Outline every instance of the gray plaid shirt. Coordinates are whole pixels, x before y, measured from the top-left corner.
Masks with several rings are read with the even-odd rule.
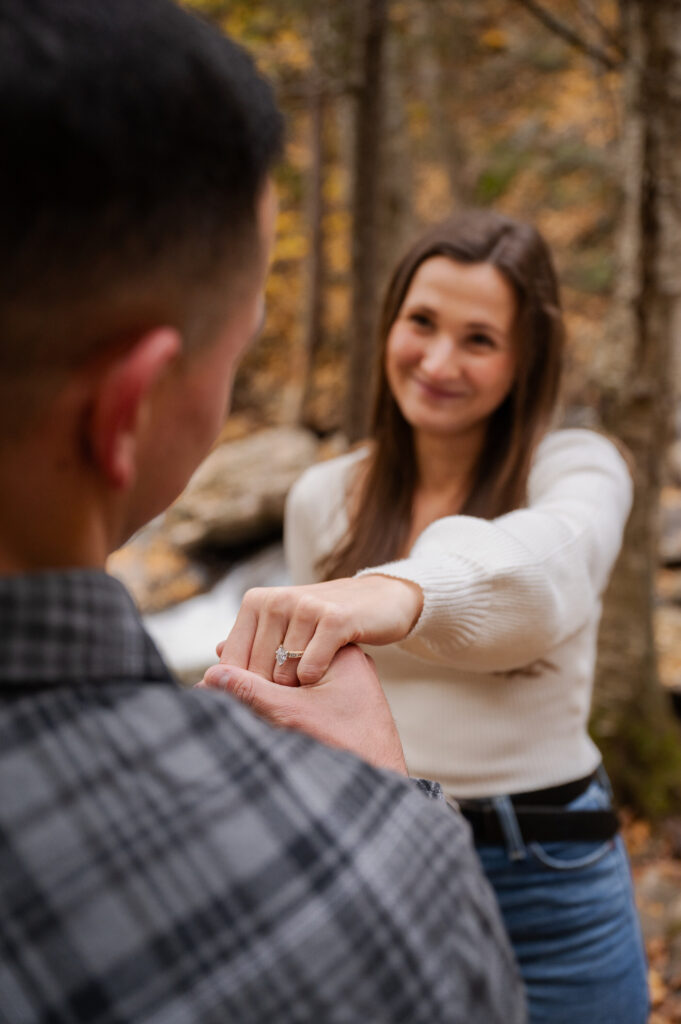
[[[439,800],[427,799],[406,781],[294,732],[273,729],[228,697],[206,691],[185,691],[175,684],[120,584],[100,572],[84,570],[0,579],[0,1020],[6,1024],[286,1024],[475,1022],[512,1024],[525,1020],[518,978],[491,893],[477,866],[466,825]]]

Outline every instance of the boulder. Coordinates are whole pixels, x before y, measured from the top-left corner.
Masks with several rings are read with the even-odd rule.
[[[319,442],[313,433],[302,428],[288,426],[268,428],[250,436],[218,446],[206,459],[193,476],[184,492],[166,514],[163,533],[171,543],[181,547],[200,545],[233,546],[268,537],[281,528],[286,494],[297,477],[318,458]]]
[[[654,623],[655,643],[657,655],[657,665],[660,681],[667,688],[677,690],[681,688],[681,609],[674,605],[661,605],[654,610]]]
[[[666,454],[667,470],[671,483],[676,487],[681,486],[681,439],[676,439],[669,447]]]
[[[207,568],[189,557],[187,553],[170,544],[163,532],[162,520],[157,519],[142,530],[123,547],[111,555],[107,564],[107,570],[126,585],[143,614],[154,613],[200,594],[210,584],[210,575]]]
[[[662,567],[656,571],[655,588],[655,596],[657,604],[670,604],[681,606],[681,571],[678,569]]]
[[[681,567],[681,489],[670,486],[666,486],[661,489],[660,502],[660,529],[659,552],[660,560],[663,565],[671,567]]]

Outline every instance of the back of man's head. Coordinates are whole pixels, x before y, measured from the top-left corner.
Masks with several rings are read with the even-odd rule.
[[[31,381],[67,371],[102,346],[119,341],[122,334],[160,321],[178,326],[187,344],[198,343],[217,300],[216,287],[222,280],[221,315],[228,302],[223,283],[247,270],[257,245],[256,208],[267,174],[281,146],[282,123],[270,89],[243,50],[204,21],[168,0],[0,0],[0,120],[3,136],[0,160],[0,377],[9,393],[21,394],[22,412],[30,407]]]

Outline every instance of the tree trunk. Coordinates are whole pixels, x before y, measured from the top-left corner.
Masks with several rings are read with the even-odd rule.
[[[413,170],[405,89],[409,88],[409,79],[404,67],[403,41],[391,30],[386,36],[382,95],[383,101],[380,194],[377,213],[378,233],[376,259],[376,309],[380,303],[387,281],[393,271],[396,260],[414,236],[413,199],[416,191]]]
[[[652,617],[658,542],[657,525],[661,469],[670,429],[670,381],[672,338],[681,321],[681,0],[620,0],[627,52],[622,150],[625,202],[619,250],[620,270],[610,338],[618,354],[617,365],[603,392],[603,425],[625,443],[634,461],[635,499],[623,549],[607,597],[602,628],[593,729],[622,799],[651,814],[665,810],[681,778],[681,738],[672,723],[657,677]]]
[[[325,127],[327,100],[324,76],[323,54],[325,5],[318,3],[310,14],[311,22],[313,66],[308,79],[308,110],[310,130],[310,169],[308,181],[308,217],[310,240],[308,263],[304,350],[305,358],[305,368],[298,420],[303,422],[312,391],[315,356],[321,345],[323,333],[325,269],[324,201],[325,143]]]
[[[417,8],[421,31],[421,45],[423,56],[421,75],[431,115],[434,139],[440,160],[447,174],[450,190],[452,210],[472,202],[473,194],[473,182],[469,171],[467,149],[451,111],[450,97],[460,94],[463,60],[462,47],[457,38],[461,31],[461,14],[448,11],[446,17],[438,4],[428,3]]]
[[[359,75],[356,86],[353,174],[352,298],[347,401],[346,405],[345,430],[350,442],[366,435],[370,410],[377,296],[378,213],[383,105],[383,52],[387,21],[387,0],[356,0]]]

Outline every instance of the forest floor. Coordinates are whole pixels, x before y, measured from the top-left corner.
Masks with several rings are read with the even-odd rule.
[[[649,1024],[679,1024],[681,1020],[681,817],[670,818],[653,828],[646,821],[629,819],[626,814],[622,814],[624,838],[631,858],[637,903],[640,915],[649,964],[648,974],[652,1008]]]

